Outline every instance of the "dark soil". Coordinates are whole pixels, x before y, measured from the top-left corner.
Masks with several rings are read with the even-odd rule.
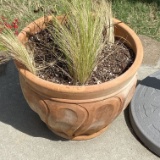
[[[55,46],[54,41],[52,35],[46,30],[44,30],[34,35],[30,35],[29,38],[28,46],[33,48],[34,46],[35,61],[37,66],[41,68],[38,72],[38,76],[43,79],[56,83],[60,84],[75,85],[80,85],[78,82],[75,84],[72,77],[69,75],[69,71],[67,66],[65,62],[65,57],[57,48],[57,46]],[[99,59],[100,59],[98,64],[93,71],[93,72],[90,78],[86,84],[87,85],[99,84],[104,82],[109,81],[119,76],[123,73],[131,66],[134,61],[135,57],[133,50],[126,45],[120,40],[119,41],[118,38],[112,46],[107,44],[106,45],[103,50],[101,54],[99,55]],[[43,66],[47,66],[45,67],[43,69]]]

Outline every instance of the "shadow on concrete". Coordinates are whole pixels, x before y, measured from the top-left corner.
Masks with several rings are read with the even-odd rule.
[[[139,140],[139,139],[135,133],[132,127],[129,116],[129,107],[131,106],[128,106],[124,111],[124,115],[126,124],[128,127],[133,136],[138,140]]]
[[[39,116],[30,109],[23,96],[21,90],[19,83],[18,74],[13,62],[14,61],[10,61],[7,66],[5,74],[1,75],[0,76],[0,121],[9,125],[22,132],[34,137],[41,137],[52,140],[63,140],[61,141],[66,140],[56,135],[50,131],[44,123],[40,120]]]
[[[144,80],[139,82],[140,85],[149,87],[153,88],[157,90],[160,90],[160,79],[156,78],[157,77],[152,77],[148,76],[148,77],[144,79]],[[159,72],[159,74],[160,74],[159,70],[157,73]]]

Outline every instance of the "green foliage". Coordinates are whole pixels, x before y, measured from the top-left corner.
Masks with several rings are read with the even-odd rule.
[[[8,23],[14,21],[12,20],[16,18],[20,21],[19,26],[19,31],[20,31],[27,25],[31,22],[38,18],[43,16],[46,13],[44,12],[48,12],[46,7],[46,10],[42,9],[45,7],[43,6],[47,6],[46,1],[44,0],[34,0],[36,1],[30,0],[1,0],[0,3],[0,16],[3,16],[7,18],[8,22]]]
[[[15,59],[20,62],[24,65],[25,65],[28,70],[34,74],[36,74],[36,69],[34,61],[34,57],[31,51],[26,49],[24,45],[22,45],[22,44],[17,38],[11,30],[7,29],[2,33],[0,35],[0,42],[1,46],[5,47],[7,49],[7,53],[14,59]]]
[[[105,43],[113,43],[114,41],[111,10],[111,4],[106,2],[102,0],[98,2],[90,0],[85,1],[79,0],[74,0],[70,1],[64,0],[60,0],[61,6],[63,9],[64,14],[67,19],[66,23],[59,22],[55,16],[53,20],[54,32],[52,34],[55,40],[55,42],[59,48],[65,55],[67,64],[68,64],[71,76],[75,79],[75,85],[78,81],[81,84],[85,84],[91,75],[94,68],[97,64],[98,60],[98,56],[101,52]],[[104,26],[106,30],[104,32]]]
[[[160,41],[160,1],[158,0],[117,0],[113,0],[113,10],[114,16],[130,26],[133,30],[139,34],[146,35],[151,37]]]
[[[53,20],[54,32],[52,32],[55,42],[59,47],[60,50],[65,54],[70,74],[73,78],[76,84],[85,84],[92,73],[98,62],[98,56],[101,52],[103,48],[106,43],[114,43],[114,33],[112,21],[111,3],[105,0],[58,0],[43,1],[19,0],[1,0],[0,3],[1,7],[0,11],[3,15],[12,20],[17,17],[21,23],[20,29],[25,25],[38,17],[53,13]],[[12,57],[26,66],[32,73],[36,74],[36,71],[33,53],[20,43],[15,35],[11,31],[7,30],[7,32],[0,33],[0,44],[9,50]],[[60,14],[64,14],[67,19],[67,23],[60,23],[55,16]]]

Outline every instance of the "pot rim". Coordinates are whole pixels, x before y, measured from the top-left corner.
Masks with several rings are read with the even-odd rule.
[[[111,88],[122,84],[131,79],[136,73],[142,62],[143,56],[143,47],[141,42],[139,38],[133,30],[124,23],[119,20],[114,18],[113,20],[115,25],[125,30],[126,33],[132,37],[134,43],[135,49],[135,59],[133,63],[129,69],[125,72],[116,78],[112,80],[100,84],[94,85],[81,85],[83,86],[69,85],[59,84],[47,81],[42,79],[28,71],[25,67],[20,64],[19,62],[15,61],[17,67],[19,71],[28,82],[32,82],[34,85],[43,87],[44,88],[48,90],[54,90],[59,92],[72,93],[84,93],[95,92],[101,90],[107,90]],[[27,26],[19,33],[18,38],[20,40],[21,40],[21,36],[24,36],[24,32],[22,31],[26,30],[40,21],[44,21],[44,17],[40,18],[31,23]],[[51,18],[51,16],[48,17]],[[61,17],[63,16],[58,16]]]

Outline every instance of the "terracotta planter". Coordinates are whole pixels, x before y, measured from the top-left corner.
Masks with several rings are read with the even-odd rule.
[[[137,80],[136,73],[141,64],[143,56],[143,50],[142,45],[139,39],[135,33],[127,26],[123,23],[119,23],[118,24],[119,20],[114,19],[115,25],[115,35],[124,39],[131,47],[134,51],[136,55],[135,61],[133,64],[124,74],[113,80],[102,84],[97,85],[85,86],[72,86],[56,84],[43,80],[34,75],[27,70],[20,63],[16,62],[17,67],[19,71],[20,82],[23,93],[25,98],[32,110],[36,112],[40,117],[54,133],[58,135],[67,139],[79,140],[83,140],[92,138],[97,136],[102,133],[115,118],[119,115],[122,110],[126,108],[130,101],[133,95],[135,88]],[[26,27],[23,31],[23,33],[20,33],[18,37],[21,42],[24,43],[27,41],[27,38],[24,31],[28,31],[34,34],[35,33],[40,31],[39,27],[40,28],[45,28],[44,18],[40,18]],[[58,17],[60,21],[64,17]],[[51,18],[49,16],[49,21]]]

